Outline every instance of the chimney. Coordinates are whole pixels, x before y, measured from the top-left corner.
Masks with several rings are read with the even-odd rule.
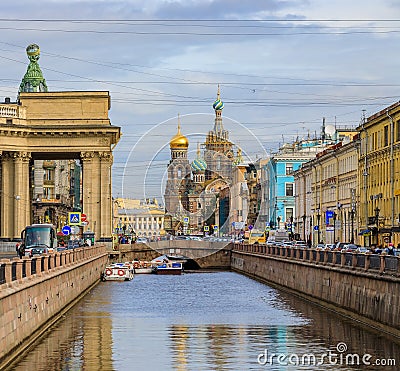
[[[10,104],[11,102],[10,97],[5,97],[5,101],[3,101],[7,104]]]

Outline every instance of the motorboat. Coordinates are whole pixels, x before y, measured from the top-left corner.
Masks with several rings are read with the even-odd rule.
[[[160,275],[178,275],[182,274],[183,268],[183,263],[181,262],[175,262],[171,261],[173,262],[166,262],[162,264],[154,266],[153,269],[153,273]]]
[[[128,281],[133,279],[134,275],[134,269],[132,263],[128,262],[124,262],[126,263],[113,263],[109,265],[106,266],[103,272],[101,277],[102,281]]]
[[[147,261],[135,260],[132,263],[135,275],[136,274],[148,274],[152,273],[152,263]]]
[[[186,258],[179,256],[163,255],[157,258],[156,258],[151,261],[152,269],[153,273],[158,274],[169,274],[180,275],[183,270],[183,265],[187,260]]]

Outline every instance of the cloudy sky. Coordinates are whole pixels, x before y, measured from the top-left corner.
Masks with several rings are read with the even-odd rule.
[[[25,49],[28,44],[37,43],[41,49],[40,65],[50,91],[77,90],[108,90],[112,98],[111,123],[122,128],[123,137],[114,152],[113,181],[113,196],[158,197],[162,194],[169,154],[169,140],[176,133],[177,115],[181,115],[182,132],[190,139],[190,159],[195,157],[197,143],[202,143],[208,130],[212,129],[214,121],[213,103],[219,83],[225,107],[223,113],[225,125],[233,142],[241,147],[251,161],[275,151],[282,142],[290,142],[297,138],[319,135],[323,116],[327,123],[340,126],[358,126],[364,109],[367,116],[398,100],[400,89],[398,77],[400,26],[400,2],[393,0],[264,0],[246,2],[237,0],[125,1],[26,0],[2,3],[0,54],[0,89],[2,96],[16,98],[19,85],[28,64]]]

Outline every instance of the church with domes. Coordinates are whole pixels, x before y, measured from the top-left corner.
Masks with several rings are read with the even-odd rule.
[[[222,113],[224,105],[220,97],[220,91],[218,86],[217,98],[212,106],[215,112],[214,128],[207,133],[205,142],[197,145],[197,156],[191,163],[188,158],[189,140],[182,134],[179,114],[177,132],[170,142],[171,157],[168,166],[168,173],[164,197],[166,212],[172,219],[170,233],[199,234],[204,232],[209,233],[216,231],[223,233],[228,230],[229,216],[229,191],[232,184],[234,168],[237,161],[234,155],[234,145],[229,139],[229,132],[223,128]],[[241,153],[240,148],[237,153]]]

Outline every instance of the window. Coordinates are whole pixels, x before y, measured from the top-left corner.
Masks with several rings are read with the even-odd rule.
[[[396,141],[400,141],[400,120],[398,120],[396,124]]]
[[[384,127],[384,146],[388,146],[389,142],[389,126],[387,125],[385,126]]]
[[[291,163],[286,163],[286,175],[290,175],[293,171],[293,164]]]
[[[294,209],[292,208],[288,208],[290,207],[286,208],[286,221],[289,222],[292,220],[290,219],[294,217]]]
[[[293,196],[294,194],[294,184],[292,183],[286,183],[285,186],[285,195],[288,196]]]

